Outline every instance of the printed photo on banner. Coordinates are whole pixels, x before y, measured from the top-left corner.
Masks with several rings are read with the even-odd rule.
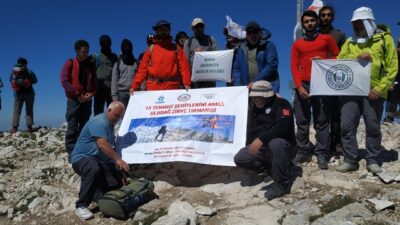
[[[187,92],[183,90],[155,91],[136,92],[131,98],[118,133],[116,148],[120,151],[124,160],[129,163],[151,163],[181,161],[216,165],[235,166],[233,159],[238,150],[245,146],[247,122],[248,90],[246,86],[235,87],[192,89]]]
[[[194,56],[194,60],[192,70],[192,82],[201,81],[220,81],[231,82],[231,74],[233,55],[234,50],[225,50],[221,51],[212,51],[196,52]]]
[[[310,95],[344,96],[350,95],[351,96],[368,96],[370,89],[370,78],[371,64],[365,61],[353,60],[331,60],[312,60],[312,65],[310,91]]]

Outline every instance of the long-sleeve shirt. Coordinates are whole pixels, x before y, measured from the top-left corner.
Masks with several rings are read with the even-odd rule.
[[[339,48],[338,48],[335,40],[329,35],[320,34],[312,41],[308,41],[303,38],[298,40],[293,44],[291,52],[291,69],[294,82],[297,89],[301,86],[302,81],[310,81],[311,77],[311,68],[312,60],[317,57],[321,59],[325,59],[334,58],[339,54]]]
[[[113,99],[114,100],[118,100],[119,92],[129,92],[130,87],[133,79],[137,71],[137,62],[136,62],[132,65],[128,65],[124,64],[122,60],[118,60],[114,65],[112,72],[111,87],[111,95]]]

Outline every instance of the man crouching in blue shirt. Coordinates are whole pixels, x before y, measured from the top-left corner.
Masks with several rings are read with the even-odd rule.
[[[120,174],[116,169],[115,164],[122,170],[128,172],[129,166],[113,148],[115,141],[114,130],[114,126],[119,119],[123,117],[125,110],[124,105],[120,102],[112,102],[109,106],[107,112],[98,115],[92,118],[83,128],[71,155],[72,168],[81,178],[81,182],[79,194],[79,198],[76,203],[76,214],[80,219],[85,220],[92,218],[94,214],[87,208],[92,201],[96,201],[106,192],[113,189],[120,188],[122,180]]]

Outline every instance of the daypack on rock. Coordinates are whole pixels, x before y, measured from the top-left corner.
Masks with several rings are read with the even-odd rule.
[[[104,215],[119,219],[126,219],[135,215],[138,207],[158,197],[154,192],[154,186],[153,182],[146,180],[131,180],[128,184],[124,186],[119,189],[107,192],[98,202],[99,209]]]

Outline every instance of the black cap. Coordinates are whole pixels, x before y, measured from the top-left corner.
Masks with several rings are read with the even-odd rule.
[[[261,30],[261,28],[258,23],[254,21],[250,21],[246,26],[246,31],[249,29]]]
[[[162,20],[158,21],[155,25],[154,27],[153,25],[153,30],[156,30],[158,27],[163,26],[168,26],[170,29],[170,23],[166,20]]]

